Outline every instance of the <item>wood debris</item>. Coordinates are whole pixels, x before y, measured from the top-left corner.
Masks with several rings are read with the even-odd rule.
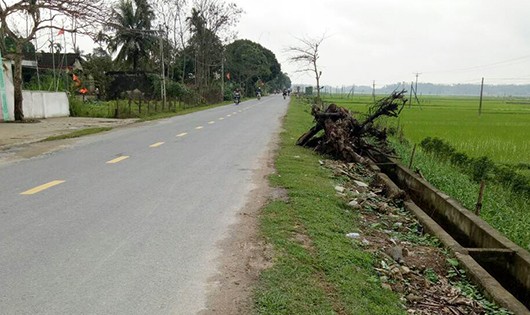
[[[398,92],[396,91],[389,96],[379,100],[372,106],[362,122],[353,117],[352,113],[348,110],[335,104],[330,104],[325,110],[321,110],[319,106],[313,106],[312,111],[315,121],[315,125],[297,140],[297,145],[314,148],[318,152],[330,155],[338,159],[348,162],[361,162],[363,154],[369,154],[369,149],[373,149],[381,150],[381,147],[386,147],[385,143],[387,135],[385,129],[380,130],[373,125],[376,119],[383,116],[397,117],[408,100],[404,97],[407,91],[403,90]]]

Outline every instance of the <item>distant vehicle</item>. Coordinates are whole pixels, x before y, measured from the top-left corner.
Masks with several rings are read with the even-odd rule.
[[[238,90],[234,91],[234,101],[235,105],[238,105],[240,103],[241,95],[240,91],[237,89]]]

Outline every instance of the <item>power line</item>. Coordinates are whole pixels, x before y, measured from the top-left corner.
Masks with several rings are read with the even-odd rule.
[[[477,70],[480,70],[498,67],[499,66],[507,66],[517,64],[526,61],[530,59],[530,55],[526,55],[524,56],[518,57],[486,64],[468,67],[463,68],[459,68],[444,70],[440,70],[428,71],[424,73],[441,73],[462,72]]]

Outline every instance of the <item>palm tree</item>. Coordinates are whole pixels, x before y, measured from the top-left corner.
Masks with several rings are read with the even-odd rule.
[[[108,26],[116,32],[114,36],[109,39],[109,49],[112,53],[118,51],[116,60],[125,62],[131,65],[134,71],[136,71],[140,60],[149,56],[149,51],[156,46],[154,44],[156,40],[154,36],[155,32],[151,30],[151,23],[154,18],[154,13],[146,0],[121,0],[117,8],[113,10],[113,16],[112,21]]]

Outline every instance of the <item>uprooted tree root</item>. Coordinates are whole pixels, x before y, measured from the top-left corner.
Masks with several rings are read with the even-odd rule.
[[[389,96],[379,100],[371,107],[367,116],[362,122],[353,117],[352,113],[346,109],[333,104],[329,105],[323,112],[318,106],[313,106],[312,111],[315,121],[315,125],[297,140],[297,145],[314,148],[318,152],[332,156],[336,158],[347,162],[360,161],[360,155],[369,154],[369,150],[374,150],[378,151],[382,150],[387,151],[386,144],[387,133],[385,129],[380,130],[374,126],[374,121],[381,116],[397,117],[400,113],[407,101],[405,97],[406,91],[403,90],[398,92],[394,92]]]

